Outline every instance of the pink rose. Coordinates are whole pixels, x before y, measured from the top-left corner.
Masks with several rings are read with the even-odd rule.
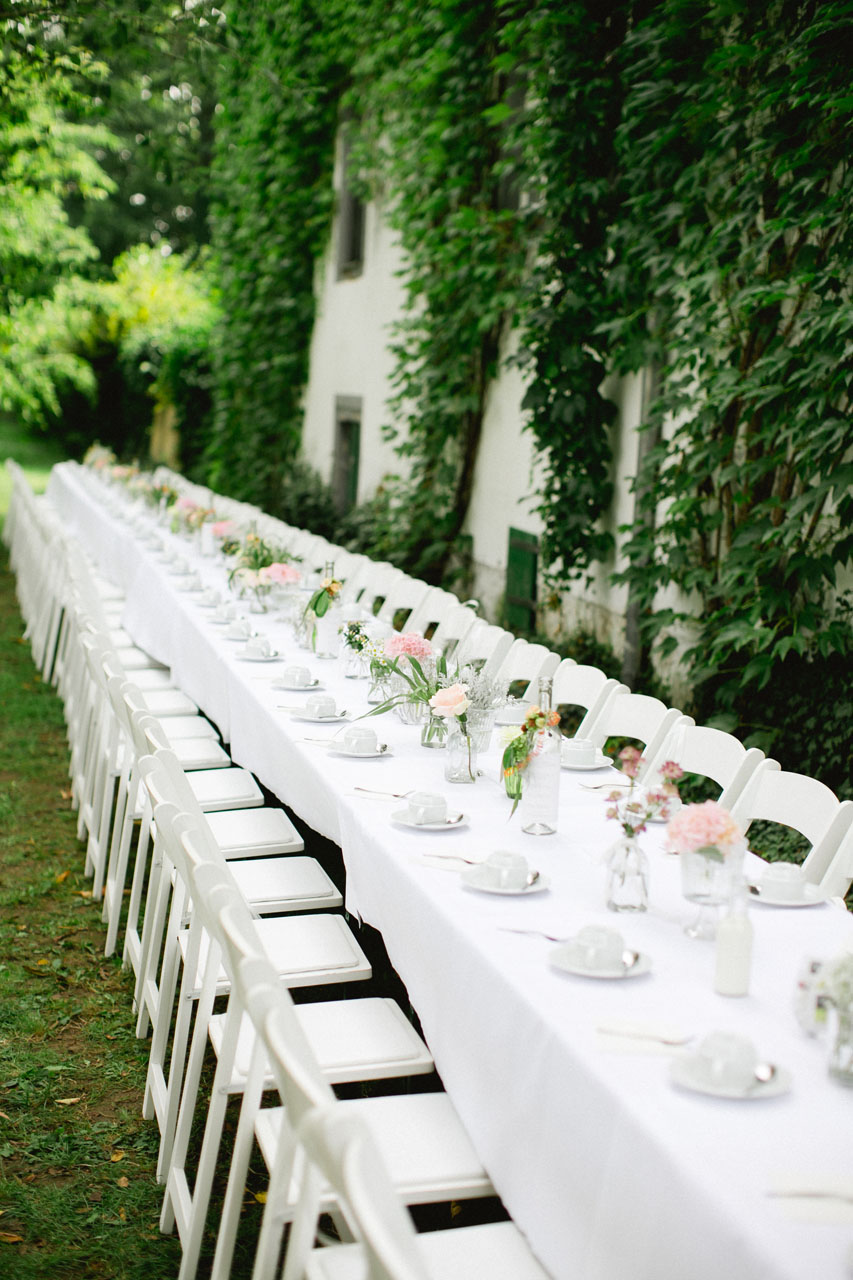
[[[211,525],[211,529],[214,536],[220,538],[227,538],[235,532],[235,525],[233,521],[229,520],[214,521]]]
[[[445,718],[462,716],[467,710],[469,705],[465,686],[458,683],[440,690],[430,698],[429,703],[435,713]]]
[[[260,571],[264,581],[281,585],[287,585],[300,581],[301,573],[292,565],[281,562],[274,562]]]
[[[670,821],[667,828],[667,845],[673,852],[693,852],[706,848],[715,848],[725,855],[731,852],[743,842],[743,833],[728,811],[715,802],[710,800],[700,804],[694,804],[683,807]]]

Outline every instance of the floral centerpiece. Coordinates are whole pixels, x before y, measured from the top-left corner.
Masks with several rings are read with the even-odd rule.
[[[443,657],[435,658],[431,644],[418,632],[404,632],[391,635],[381,647],[368,640],[364,647],[364,652],[370,662],[371,675],[375,688],[379,688],[386,694],[368,715],[380,714],[394,708],[401,719],[408,723],[419,723],[428,712],[429,699],[437,691],[446,672],[446,663]]]
[[[116,462],[116,455],[112,449],[95,442],[86,451],[82,461],[84,466],[100,471]]]
[[[457,679],[454,683],[439,688],[429,700],[431,719],[438,716],[448,727],[448,757],[445,769],[446,780],[454,782],[475,782],[477,775],[475,764],[475,754],[469,717],[471,708],[468,686]]]
[[[233,563],[228,576],[229,587],[241,596],[252,595],[258,608],[266,609],[265,600],[274,584],[280,584],[286,575],[290,581],[290,573],[299,571],[291,570],[289,553],[282,548],[275,548],[254,532],[249,532],[242,544],[238,544],[232,556]]]
[[[319,586],[311,595],[303,613],[302,626],[306,642],[310,641],[310,646],[316,653],[318,650],[318,622],[327,616],[333,607],[340,607],[340,593],[344,583],[334,575],[330,564]],[[333,657],[337,655],[339,641],[337,624],[331,626],[327,624],[323,629],[321,649],[317,656]],[[333,624],[331,617],[328,623]]]
[[[348,621],[339,629],[344,647],[361,655],[370,641],[368,636],[365,624],[359,621]]]
[[[560,716],[556,710],[543,711],[539,706],[534,704],[528,710],[520,731],[506,746],[502,759],[502,770],[506,793],[513,801],[510,817],[514,814],[521,799],[523,786],[523,777],[531,762],[542,749],[542,731],[547,728],[554,728],[559,725]]]
[[[693,939],[713,939],[717,933],[713,909],[727,901],[734,882],[741,873],[745,844],[743,832],[730,813],[717,802],[709,801],[685,806],[671,819],[667,827],[667,847],[680,856],[683,895],[699,906],[699,915],[684,930]]]
[[[645,761],[641,753],[637,748],[629,746],[622,749],[617,757],[621,771],[630,779],[627,796],[616,789],[608,795],[607,818],[619,820],[626,836],[643,833],[649,821],[663,820],[668,821],[680,807],[680,798],[677,785],[684,772],[681,766],[673,761],[665,761],[659,771],[662,780],[660,786],[653,789],[646,789],[636,786],[636,779]]]

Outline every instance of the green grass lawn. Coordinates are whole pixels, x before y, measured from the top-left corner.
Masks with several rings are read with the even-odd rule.
[[[11,489],[10,477],[4,465],[6,458],[11,458],[22,467],[35,491],[42,492],[46,486],[51,467],[58,461],[62,461],[65,455],[61,448],[46,438],[30,435],[23,427],[0,414],[0,525],[4,519],[8,508]]]

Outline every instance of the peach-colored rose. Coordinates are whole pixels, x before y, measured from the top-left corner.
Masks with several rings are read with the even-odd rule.
[[[300,571],[290,564],[279,562],[275,562],[260,570],[263,581],[283,585],[291,584],[299,581],[301,577]]]
[[[744,838],[743,833],[728,811],[713,800],[699,804],[687,805],[670,820],[667,829],[667,845],[673,852],[693,852],[707,848],[717,849],[725,856],[741,844]]]
[[[446,688],[441,689],[429,699],[429,703],[435,713],[445,718],[462,716],[467,710],[469,705],[465,686],[458,683]]]

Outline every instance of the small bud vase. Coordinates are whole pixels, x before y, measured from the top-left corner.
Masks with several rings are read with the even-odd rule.
[[[430,710],[428,719],[424,722],[421,732],[421,745],[426,748],[443,749],[446,745],[448,728],[446,719]]]
[[[607,870],[606,893],[606,907],[615,912],[645,912],[648,906],[649,866],[647,856],[640,846],[637,834],[623,834],[610,849],[606,856]]]
[[[848,1006],[843,1008],[837,1008],[834,1017],[834,1036],[829,1056],[828,1069],[830,1075],[835,1081],[853,1089],[853,1007]]]
[[[446,781],[454,783],[474,783],[478,775],[476,746],[472,737],[463,732],[458,722],[454,718],[448,729],[446,746],[447,752],[444,771]]]

